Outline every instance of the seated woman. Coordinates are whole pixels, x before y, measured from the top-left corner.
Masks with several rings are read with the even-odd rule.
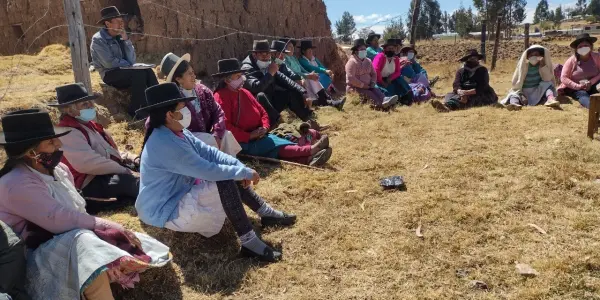
[[[26,268],[25,251],[26,249],[24,244],[14,232],[11,228],[7,226],[4,222],[0,221],[0,300],[26,300],[30,299],[25,290],[25,272]]]
[[[459,61],[464,63],[463,67],[457,71],[453,85],[453,92],[447,94],[443,101],[436,99],[431,102],[433,107],[440,112],[444,112],[478,106],[492,105],[497,103],[498,98],[494,90],[489,84],[489,74],[487,68],[483,66],[478,62],[484,57],[473,48],[463,57]]]
[[[405,77],[401,75],[402,69],[410,68],[409,63],[406,59],[399,59],[395,54],[396,43],[395,39],[388,39],[386,43],[383,46],[384,51],[376,55],[373,61],[373,66],[377,74],[377,82],[378,88],[382,90],[386,96],[396,96],[400,99],[399,102],[405,105],[411,105],[413,102],[413,94]]]
[[[303,82],[301,82],[308,92],[308,98],[312,100],[317,100],[316,104],[320,106],[332,106],[338,109],[342,109],[345,102],[345,98],[340,100],[334,100],[319,80],[322,75],[317,73],[308,71],[304,68],[302,66],[298,60],[294,55],[294,50],[297,42],[288,38],[284,38],[279,41],[285,43],[286,51],[284,51],[285,55],[285,63],[290,70],[301,77]],[[329,86],[333,88],[333,85]]]
[[[125,152],[121,152],[109,132],[105,130],[101,124],[95,122],[96,116],[96,110],[94,102],[96,95],[88,95],[88,91],[82,83],[77,83],[56,87],[57,101],[48,105],[58,108],[61,113],[59,126],[71,130],[69,134],[61,137],[64,154],[62,161],[69,169],[74,178],[75,187],[81,191],[87,202],[86,211],[91,214],[126,206],[133,205],[139,190],[139,180],[131,171],[136,168],[135,155]],[[116,198],[116,201],[105,201],[110,198]]]
[[[0,133],[0,144],[4,146],[8,158],[0,173],[0,219],[14,230],[25,243],[28,249],[26,274],[28,282],[27,293],[34,299],[113,299],[109,282],[115,282],[130,288],[139,280],[138,274],[150,267],[164,266],[171,258],[168,247],[146,235],[134,233],[114,222],[89,215],[85,211],[85,201],[79,194],[73,183],[73,178],[67,167],[60,163],[62,156],[60,137],[69,133],[69,129],[53,127],[48,113],[37,109],[17,111],[6,115],[1,119],[4,132]]]
[[[559,92],[564,90],[564,94],[578,100],[582,106],[589,108],[590,102],[590,96],[599,92],[597,85],[600,81],[600,53],[593,52],[593,44],[597,41],[597,37],[591,37],[586,33],[577,36],[576,40],[569,45],[575,50],[575,54],[568,59],[563,67],[561,75],[561,84],[559,88]]]
[[[190,62],[190,54],[184,54],[181,58],[172,53],[168,53],[162,60],[160,67],[160,71],[166,78],[166,82],[173,82],[178,86],[183,96],[188,97],[195,97],[195,99],[186,103],[186,106],[191,113],[191,124],[187,129],[195,136],[208,145],[212,146],[230,155],[235,156],[241,151],[241,147],[234,137],[231,132],[227,131],[224,120],[224,113],[220,106],[215,101],[211,90],[196,80],[196,76]]]
[[[410,62],[410,73],[406,73],[408,77],[411,78],[411,83],[420,83],[429,87],[433,87],[440,77],[434,77],[430,82],[426,71],[420,64],[417,60],[417,50],[410,46],[400,48],[400,57],[405,58]]]
[[[542,103],[549,107],[559,107],[560,103],[556,100],[557,94],[555,86],[556,85],[552,67],[551,55],[547,48],[537,45],[533,45],[523,53],[514,73],[512,81],[512,88],[505,99],[499,102],[504,105],[510,110],[519,110],[523,105],[534,106]]]
[[[373,60],[377,54],[383,52],[383,47],[382,49],[379,45],[379,39],[381,39],[381,35],[375,33],[371,31],[368,36],[366,42],[368,44],[368,48],[366,48],[367,57],[371,60]]]
[[[326,90],[331,91],[333,87],[332,83],[334,79],[334,72],[328,69],[318,60],[314,54],[314,50],[317,46],[313,46],[312,41],[308,40],[302,40],[299,47],[300,51],[299,64],[306,70],[310,72],[317,73],[319,76],[319,81]]]
[[[230,220],[241,241],[243,255],[253,257],[263,261],[274,262],[281,258],[281,253],[264,243],[256,234],[242,204],[246,204],[261,217],[262,226],[272,226],[277,225],[288,226],[295,223],[297,217],[274,209],[250,188],[251,183],[257,184],[260,178],[256,171],[247,167],[235,158],[205,144],[186,129],[190,124],[189,112],[186,112],[186,102],[193,100],[193,96],[182,98],[177,86],[172,83],[165,83],[146,89],[147,105],[138,112],[149,115],[150,125],[146,132],[141,157],[141,182],[140,193],[136,202],[136,207],[140,220],[149,225],[181,232],[197,232],[206,237],[210,237],[220,232],[226,217]]]
[[[398,97],[397,95],[386,97],[382,91],[376,86],[377,82],[377,74],[372,64],[370,59],[367,58],[366,44],[364,39],[356,39],[352,48],[351,47],[352,55],[345,66],[346,76],[346,91],[349,93],[354,92],[358,93],[362,100],[371,101],[373,106],[378,109],[381,108],[387,109],[397,103]]]
[[[233,134],[241,145],[243,154],[283,159],[313,166],[320,166],[326,163],[331,156],[332,150],[329,146],[329,138],[325,135],[314,145],[299,146],[292,142],[269,133],[269,118],[265,110],[249,91],[243,88],[244,78],[237,59],[227,59],[218,61],[219,73],[212,75],[219,80],[215,93],[215,99],[222,106],[225,113],[225,120],[227,127]]]

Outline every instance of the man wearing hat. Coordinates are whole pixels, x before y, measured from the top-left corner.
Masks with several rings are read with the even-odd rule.
[[[145,88],[158,84],[156,76],[150,67],[144,68],[131,68],[136,62],[136,56],[134,47],[125,30],[125,24],[123,18],[127,14],[121,14],[116,7],[112,6],[102,9],[101,14],[101,20],[97,23],[106,26],[93,35],[90,47],[92,60],[92,65],[98,70],[101,77],[104,82],[109,85],[119,89],[129,89],[131,94],[131,99],[128,109],[128,113],[131,117],[135,117],[135,111],[145,105]]]
[[[566,61],[563,67],[561,76],[561,84],[558,91],[563,91],[565,95],[569,96],[578,100],[582,106],[589,108],[591,95],[600,92],[598,85],[600,81],[600,54],[597,52],[593,52],[593,44],[597,41],[597,37],[591,37],[588,33],[584,33],[577,36],[575,40],[570,45],[574,50],[575,54]]]
[[[106,209],[113,209],[118,206],[133,204],[138,194],[139,184],[139,179],[132,174],[131,168],[135,168],[134,157],[131,153],[120,153],[117,145],[111,136],[100,124],[95,122],[96,116],[96,110],[94,104],[95,95],[90,96],[82,83],[77,83],[56,87],[57,101],[48,105],[58,108],[61,113],[59,124],[60,128],[71,129],[69,134],[61,137],[64,153],[62,161],[68,166],[74,178],[75,187],[81,191],[87,202],[87,212],[93,214]],[[116,202],[112,201],[104,201],[113,198],[117,198]]]
[[[306,106],[307,90],[296,82],[302,78],[290,70],[285,64],[282,58],[287,51],[283,42],[279,41],[273,41],[271,47],[267,40],[259,40],[253,42],[253,48],[248,56],[243,60],[241,69],[245,72],[246,78],[244,87],[253,94],[268,113],[271,125],[271,128],[275,128],[280,120],[280,112],[288,108],[299,118],[303,121],[312,123],[316,130],[320,129],[318,124],[312,119],[313,115],[311,110]]]
[[[483,59],[483,55],[479,54],[476,49],[470,49],[459,61],[463,63],[463,67],[459,69],[456,73],[452,92],[447,94],[443,101],[436,99],[431,102],[433,107],[440,112],[447,112],[454,110],[462,109],[479,106],[493,105],[498,102],[498,97],[493,89],[489,84],[489,73],[485,66],[480,65],[479,61]]]
[[[367,57],[371,60],[373,60],[377,54],[383,52],[383,50],[379,45],[379,39],[381,39],[381,35],[377,34],[372,31],[371,31],[368,36],[366,40],[367,46],[368,44],[367,53]]]

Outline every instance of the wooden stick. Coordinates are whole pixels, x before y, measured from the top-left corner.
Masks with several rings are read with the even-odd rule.
[[[243,154],[238,154],[239,157],[244,158],[255,159],[261,161],[271,162],[275,163],[284,164],[306,168],[322,171],[326,171],[326,169],[311,166],[297,163],[293,162],[276,159],[272,158],[255,156]]]
[[[85,86],[89,94],[92,95],[92,87],[89,66],[85,30],[83,24],[80,0],[63,0],[64,10],[68,25],[69,45],[71,53],[72,67],[75,79],[75,82],[82,82]]]

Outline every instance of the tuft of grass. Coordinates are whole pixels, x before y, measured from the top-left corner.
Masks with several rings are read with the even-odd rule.
[[[284,261],[265,267],[237,257],[238,242],[229,223],[218,236],[208,239],[196,234],[178,233],[142,225],[133,208],[103,215],[129,228],[152,235],[171,247],[175,259],[169,266],[144,273],[137,289],[125,291],[114,288],[118,299],[597,299],[600,286],[600,257],[598,253],[600,190],[600,143],[586,139],[587,110],[575,105],[564,105],[560,111],[537,106],[514,112],[487,107],[438,115],[429,104],[398,108],[391,112],[373,111],[351,96],[343,113],[329,107],[318,110],[319,121],[336,129],[328,132],[334,153],[329,165],[333,170],[322,172],[287,166],[280,167],[249,162],[264,176],[256,190],[275,207],[299,215],[298,224],[292,228],[261,231],[262,238],[284,250]],[[52,84],[70,79],[70,74],[54,75],[36,73],[35,68],[27,67],[18,72],[31,72],[40,86],[48,85],[47,89],[32,88],[17,80],[7,101],[0,104],[3,110],[43,103]],[[438,95],[449,92],[458,63],[443,62],[424,66],[430,74],[442,77],[435,90]],[[131,144],[138,153],[143,133],[120,122],[109,127],[118,144]],[[491,76],[492,84],[501,96],[510,86],[514,61],[501,61]],[[378,185],[379,178],[392,175],[404,175],[407,185],[407,192],[385,192]],[[517,274],[514,265],[516,261],[529,264],[541,273],[538,277],[526,279]],[[482,280],[490,287],[487,291],[470,288],[469,280]],[[527,224],[536,224],[548,233],[544,236]],[[421,223],[424,239],[417,238],[415,230]],[[0,73],[7,70],[4,56],[0,61]],[[0,77],[0,92],[5,86],[5,78]],[[248,213],[257,225],[256,215]],[[26,57],[36,62],[39,56]],[[30,80],[19,73],[18,78]]]

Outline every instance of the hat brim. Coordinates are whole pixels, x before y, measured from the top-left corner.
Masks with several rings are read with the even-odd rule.
[[[116,16],[114,16],[103,18],[96,23],[98,24],[102,24],[103,22],[111,20],[117,18],[121,18],[126,16],[129,14],[120,14]]]
[[[481,54],[474,55],[474,54],[472,55],[468,55],[463,57],[458,61],[463,62],[465,62],[471,57],[475,56],[479,58],[479,60],[481,60],[485,57]]]
[[[307,47],[297,46],[297,48],[304,49],[314,49],[318,47],[315,46]]]
[[[570,44],[570,47],[574,49],[577,48],[577,47],[581,42],[586,41],[587,41],[592,44],[596,42],[598,39],[595,37],[585,37],[587,38],[583,38],[577,39]]]
[[[54,127],[54,129],[55,135],[43,136],[29,139],[12,142],[7,142],[6,140],[6,136],[4,132],[0,132],[0,145],[15,145],[19,144],[37,142],[61,137],[71,132],[71,129],[62,127]]]
[[[237,73],[243,73],[244,71],[240,69],[236,69],[238,70],[234,70],[223,72],[217,73],[210,75],[213,77],[221,77]]]
[[[94,93],[94,95],[91,95],[81,98],[68,102],[64,103],[53,102],[48,104],[47,105],[51,107],[62,107],[66,106],[80,102],[97,99],[99,96],[99,95]]]
[[[178,59],[178,60],[173,67],[169,73],[166,78],[166,82],[172,82],[174,73],[181,63],[184,61],[190,62],[191,58],[190,54],[188,52]]]
[[[249,50],[250,53],[263,52],[277,52],[277,50],[270,49],[268,50]]]
[[[291,53],[291,51],[285,50],[281,51],[277,50],[272,50],[275,52],[287,53]]]
[[[162,102],[144,107],[137,110],[136,109],[136,114],[143,114],[151,111],[155,109],[173,104],[181,102],[188,102],[192,100],[196,99],[196,97],[185,97],[181,98],[178,98]]]
[[[403,52],[412,51],[415,53],[416,56],[417,52],[414,48],[409,46],[404,46],[406,47],[401,48],[400,52],[403,53]]]

